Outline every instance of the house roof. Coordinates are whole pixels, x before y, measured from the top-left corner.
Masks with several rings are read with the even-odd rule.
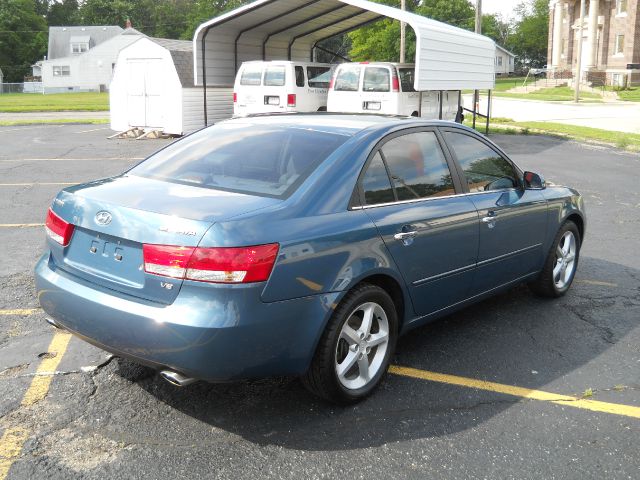
[[[514,57],[518,56],[507,50],[503,47],[498,44],[495,44],[496,48],[500,50],[510,56]]]
[[[71,39],[81,37],[89,37],[90,49],[123,32],[122,28],[118,26],[69,26],[67,27],[61,26],[59,27],[49,27],[48,59],[50,60],[69,56]]]

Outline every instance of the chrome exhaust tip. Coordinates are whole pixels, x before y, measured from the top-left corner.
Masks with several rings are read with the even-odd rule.
[[[45,319],[47,323],[54,327],[55,328],[60,330],[64,330],[64,328],[57,322],[53,319],[49,317],[46,317]]]
[[[197,379],[186,376],[174,371],[168,370],[160,370],[160,375],[164,380],[173,385],[179,387],[183,387],[195,383]]]

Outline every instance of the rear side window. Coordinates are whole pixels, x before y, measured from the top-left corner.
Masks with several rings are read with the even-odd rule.
[[[450,195],[455,194],[451,173],[436,136],[434,132],[418,132],[396,137],[384,144],[381,150],[391,176],[392,183],[399,201]]]
[[[295,66],[295,70],[296,84],[297,87],[304,87],[305,83],[304,70],[302,66]]]
[[[367,67],[365,70],[363,82],[363,91],[368,92],[390,92],[390,72],[388,68],[384,67]]]
[[[241,75],[240,84],[244,86],[257,86],[261,85],[262,72],[262,68],[258,66],[246,66],[243,70]]]
[[[286,71],[284,66],[271,66],[266,68],[265,72],[264,81],[264,86],[285,86]]]
[[[516,188],[519,184],[518,180],[519,176],[512,164],[505,159],[497,152],[476,138],[461,133],[445,132],[444,134],[448,143],[452,148],[465,175],[471,193],[510,188]]]
[[[403,92],[415,92],[414,84],[415,76],[415,68],[400,68],[398,69],[401,88]]]
[[[365,200],[365,204],[370,205],[385,203],[394,202],[395,198],[388,174],[379,151],[373,158],[369,164],[365,173],[362,179],[362,188],[364,192]]]
[[[358,91],[360,78],[361,67],[358,65],[341,66],[337,74],[334,86],[334,90],[339,91]]]
[[[128,172],[129,174],[206,188],[282,198],[289,196],[318,166],[325,159],[347,140],[347,136],[300,128],[295,126],[253,124],[242,122],[221,123],[202,130],[175,143],[160,151]]]
[[[316,88],[320,88],[327,89],[329,86],[331,74],[330,67],[307,67],[307,71],[308,83],[309,87]]]

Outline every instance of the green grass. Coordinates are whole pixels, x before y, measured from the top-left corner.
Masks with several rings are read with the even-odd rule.
[[[619,148],[631,151],[640,151],[640,134],[612,131],[588,127],[549,122],[516,122],[510,119],[502,119],[491,119],[490,129],[490,133],[515,134],[525,134],[540,133],[565,137],[581,141],[589,141],[614,145]],[[475,128],[479,131],[484,132],[484,124],[477,124]],[[465,120],[465,124],[471,125]]]
[[[620,90],[616,92],[619,99],[625,101],[640,102],[640,88],[636,87],[637,88],[632,88],[625,90]]]
[[[526,93],[513,93],[497,92],[496,96],[511,98],[525,99],[545,101],[573,101],[574,97],[574,89],[565,86],[563,87],[556,87],[546,88]],[[602,97],[598,94],[587,92],[580,92],[580,99],[590,102],[597,102],[602,101]]]
[[[45,95],[39,94],[4,94],[0,95],[0,112],[27,112],[50,111],[109,111],[109,98],[108,93],[86,92],[82,93],[72,93],[50,94]]]
[[[70,118],[65,119],[30,119],[11,121],[4,121],[0,120],[0,126],[13,126],[55,124],[107,124],[111,121],[108,119],[100,119]]]
[[[512,88],[524,86],[523,85],[526,77],[509,77],[505,78],[501,77],[496,77],[495,83],[495,87],[493,92],[503,92]],[[529,77],[526,84],[529,85],[537,80],[533,77]]]

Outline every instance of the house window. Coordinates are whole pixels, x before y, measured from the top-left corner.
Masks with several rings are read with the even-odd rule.
[[[53,76],[69,76],[70,74],[70,67],[68,66],[53,66]]]
[[[502,66],[503,64],[503,58],[501,56],[497,56],[499,57],[496,57],[497,63],[498,66]]]
[[[627,0],[617,0],[616,3],[616,13],[617,15],[626,14],[627,10]]]
[[[89,45],[86,43],[72,43],[71,46],[71,50],[73,54],[80,54],[85,52],[89,50]]]
[[[615,40],[615,45],[614,54],[617,55],[623,55],[624,53],[624,35],[622,34],[617,34]]]

